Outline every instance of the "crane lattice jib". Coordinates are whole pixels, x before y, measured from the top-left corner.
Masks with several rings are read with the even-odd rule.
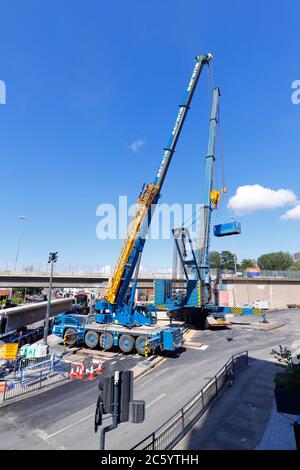
[[[127,236],[123,243],[119,257],[117,261],[116,266],[108,287],[105,297],[111,304],[115,304],[116,297],[122,280],[125,267],[128,262],[130,256],[135,242],[140,233],[142,226],[148,213],[148,209],[152,203],[159,190],[158,186],[151,183],[146,188],[143,193],[138,199],[134,213],[129,224]]]

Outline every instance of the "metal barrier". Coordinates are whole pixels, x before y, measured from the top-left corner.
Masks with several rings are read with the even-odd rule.
[[[165,423],[154,432],[135,445],[131,450],[170,450],[181,440],[200,418],[205,412],[215,399],[230,377],[231,372],[237,373],[241,369],[248,365],[248,351],[244,351],[231,357],[231,358],[213,378],[182,408],[177,412]]]
[[[31,365],[22,369],[20,376],[16,379],[0,381],[0,401],[4,402],[19,396],[27,394],[33,391],[41,389],[53,384],[67,380],[70,374],[70,364],[57,357],[55,357],[48,360]]]

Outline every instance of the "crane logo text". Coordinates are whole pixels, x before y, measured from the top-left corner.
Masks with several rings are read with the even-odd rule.
[[[2,105],[6,104],[6,86],[4,81],[0,80],[0,105]]]
[[[291,96],[291,100],[293,104],[298,105],[300,104],[300,80],[295,80],[292,84],[291,88],[295,90],[292,94]]]

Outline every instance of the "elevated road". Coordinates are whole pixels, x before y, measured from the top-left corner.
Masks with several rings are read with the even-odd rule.
[[[97,273],[86,273],[55,273],[53,277],[53,288],[106,288],[109,282],[110,276]],[[0,272],[0,288],[37,287],[49,287],[49,274],[45,272]],[[300,278],[279,277],[266,276],[251,278],[239,276],[235,276],[230,274],[223,274],[222,279],[225,283],[232,284],[265,284],[270,282],[275,283],[296,284],[300,285]],[[169,278],[170,273],[158,273],[154,275],[143,276],[138,279],[138,287],[143,288],[153,288],[153,279],[165,278]],[[216,277],[212,274],[212,280]]]
[[[249,305],[253,302],[262,301],[266,302],[269,308],[285,308],[291,304],[300,305],[300,278],[299,273],[271,273],[262,273],[262,277],[249,278],[244,276],[234,275],[227,273],[223,273],[222,277],[221,290],[226,291],[228,305],[237,306]],[[101,295],[103,294],[108,285],[110,276],[108,274],[90,273],[68,273],[56,272],[53,279],[53,286],[56,288],[80,288],[78,289],[90,288],[99,289]],[[49,283],[49,273],[45,272],[6,272],[2,271],[0,274],[0,288],[5,288],[48,287]],[[166,272],[162,273],[142,274],[138,282],[138,288],[143,289],[153,289],[153,280],[159,278],[170,278],[170,273]],[[214,274],[212,278],[214,281]]]

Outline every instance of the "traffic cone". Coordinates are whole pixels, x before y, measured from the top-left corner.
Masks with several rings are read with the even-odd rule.
[[[82,365],[80,369],[80,373],[79,377],[80,379],[84,379],[84,365]]]
[[[79,378],[80,376],[80,371],[79,366],[77,366],[76,373],[76,378]]]
[[[98,364],[97,370],[97,374],[100,375],[104,372],[103,371],[102,361],[100,360]]]
[[[71,369],[70,376],[69,378],[72,379],[74,379],[75,375],[73,366]]]
[[[90,371],[89,375],[89,379],[94,379],[95,377],[93,366],[93,364],[92,362]]]

